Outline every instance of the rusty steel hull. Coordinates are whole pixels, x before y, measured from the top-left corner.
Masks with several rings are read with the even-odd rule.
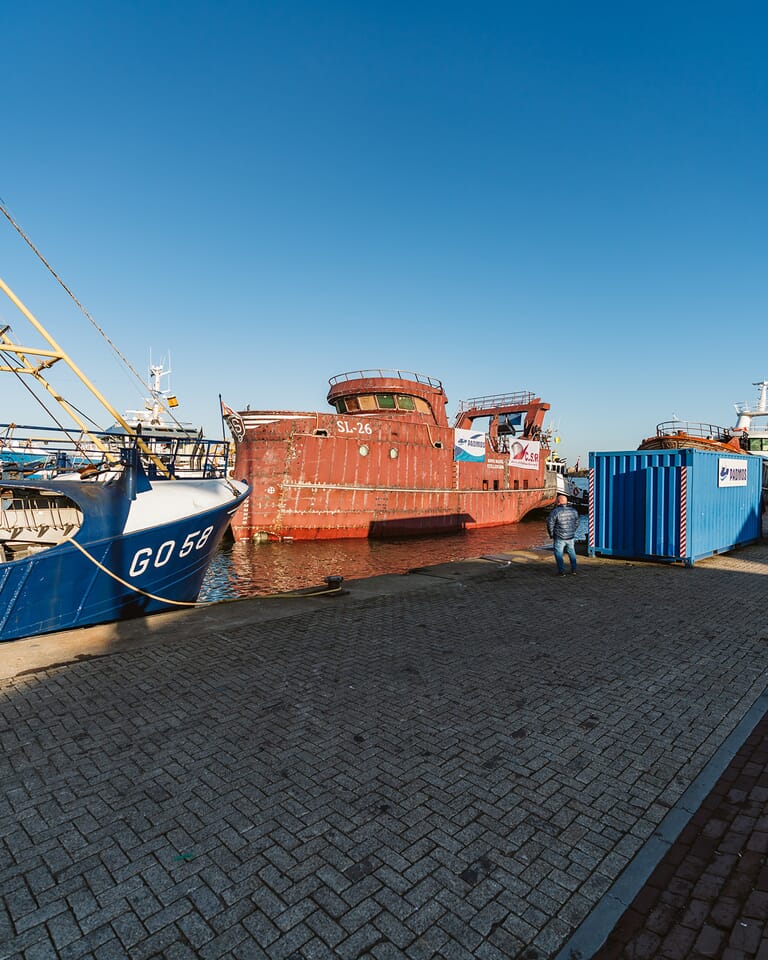
[[[555,478],[542,465],[533,470],[512,465],[508,454],[497,453],[488,445],[485,462],[454,462],[454,436],[451,427],[384,417],[359,418],[329,414],[245,411],[240,414],[245,430],[236,443],[235,476],[250,481],[253,491],[231,522],[235,539],[289,539],[300,540],[401,537],[515,524],[532,510],[552,504],[557,491]]]

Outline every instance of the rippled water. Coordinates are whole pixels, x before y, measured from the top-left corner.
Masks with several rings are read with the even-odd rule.
[[[517,549],[548,549],[550,544],[544,521],[540,515],[515,525],[440,536],[397,540],[349,540],[275,543],[223,542],[206,576],[200,598],[208,601],[264,595],[323,584],[324,577],[338,574],[349,580],[389,573],[402,573],[417,567]],[[586,536],[586,517],[582,516],[577,540]]]

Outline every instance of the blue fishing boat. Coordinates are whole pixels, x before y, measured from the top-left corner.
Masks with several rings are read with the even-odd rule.
[[[229,479],[149,479],[136,446],[125,450],[120,464],[90,478],[76,474],[63,474],[48,480],[3,481],[0,485],[0,640],[8,640],[75,627],[126,619],[195,604],[207,569],[235,510],[248,494],[248,485]]]
[[[12,479],[6,469],[0,477],[0,642],[195,605],[207,569],[235,511],[250,493],[249,484],[231,478],[226,464],[209,471],[207,447],[221,444],[197,437],[200,469],[175,472],[173,462],[159,452],[111,406],[2,279],[0,288],[40,335],[44,345],[22,346],[12,338],[9,325],[0,330],[0,371],[27,376],[59,404],[76,425],[77,436],[68,448],[57,449],[55,439],[43,439],[37,450],[17,448],[16,453],[45,452],[45,464],[36,477],[28,474],[34,463],[16,461],[22,476]],[[118,440],[90,429],[75,405],[65,400],[47,379],[47,370],[61,360],[123,429]],[[54,429],[63,430],[60,416]]]

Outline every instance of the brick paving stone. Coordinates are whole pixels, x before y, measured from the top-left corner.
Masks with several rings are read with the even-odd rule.
[[[543,558],[391,596],[343,598],[309,611],[261,618],[257,601],[253,621],[199,628],[184,625],[148,646],[0,682],[0,777],[0,892],[12,951],[59,948],[77,958],[72,933],[92,942],[92,954],[129,949],[133,960],[198,952],[202,959],[338,955],[496,959],[535,949],[542,960],[553,954],[608,889],[763,689],[768,649],[761,628],[766,545],[760,544],[682,571],[673,567],[584,559],[584,576],[567,597],[555,591]],[[728,935],[726,950],[743,950],[766,912],[767,751],[754,748],[689,843],[706,869],[699,873],[681,857],[659,881],[653,905],[656,930],[674,913],[671,930]],[[721,905],[734,899],[748,932],[732,942]],[[570,623],[563,636],[551,631],[553,620]],[[732,616],[732,596],[740,596],[740,618]]]
[[[280,939],[282,934],[279,928],[261,911],[257,909],[248,911],[238,909],[238,913],[247,913],[241,924],[255,940],[263,946],[268,946]]]
[[[233,948],[231,956],[236,960],[269,960],[270,954],[261,948],[260,945],[252,941],[244,941],[239,943]]]
[[[734,925],[731,931],[728,944],[731,948],[740,949],[747,953],[753,954],[757,952],[764,930],[764,925],[756,921],[745,918],[740,918]]]
[[[350,960],[363,956],[371,951],[373,947],[383,941],[383,935],[374,925],[369,924],[359,928],[345,940],[335,946],[335,950],[338,956],[344,960]]]
[[[314,938],[311,940],[307,941],[295,955],[296,958],[302,960],[333,960],[334,952],[328,945],[318,938]]]
[[[236,948],[244,941],[251,940],[248,932],[242,925],[237,924],[230,927],[225,931],[216,935],[212,940],[202,946],[198,952],[201,960],[221,960],[221,958],[232,956]]]
[[[698,953],[706,957],[720,957],[722,953],[725,943],[725,935],[722,931],[711,926],[705,925],[701,930],[694,944],[694,950]]]
[[[676,923],[663,940],[659,949],[659,955],[674,960],[683,960],[691,956],[693,945],[696,939],[696,931]]]
[[[115,942],[114,932],[109,928],[105,927],[96,935],[92,935],[86,938],[81,936],[69,944],[58,949],[58,955],[57,960],[83,960],[81,958],[92,957],[96,948],[109,941]]]
[[[174,943],[171,947],[167,948],[164,954],[163,960],[197,960],[199,954],[189,946],[183,943]]]
[[[768,917],[768,892],[752,891],[749,895],[743,910],[743,916],[747,918],[753,918],[764,922]]]
[[[71,916],[69,912],[65,912],[55,917],[47,923],[48,933],[57,950],[60,952],[63,948],[79,939],[81,935],[80,929],[75,919]]]
[[[106,943],[101,945],[95,950],[93,955],[96,960],[123,960],[126,955],[125,948],[118,940],[111,940]]]
[[[680,921],[683,925],[696,930],[702,930],[708,918],[717,926],[718,925],[715,918],[715,910],[710,912],[710,906],[706,901],[692,900],[685,908]],[[716,910],[719,904],[715,904]]]
[[[192,946],[197,950],[212,939],[214,938],[215,934],[212,928],[207,924],[203,918],[194,913],[189,913],[176,921],[176,925],[181,932],[181,935],[185,942]]]

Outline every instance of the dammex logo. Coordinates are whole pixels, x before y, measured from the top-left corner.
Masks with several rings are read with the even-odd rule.
[[[748,472],[746,461],[739,459],[730,459],[720,458],[718,462],[718,487],[747,486]]]
[[[739,481],[746,482],[747,478],[747,472],[746,468],[736,469],[726,467],[722,467],[720,473],[721,479],[728,479],[732,481]]]
[[[454,461],[484,462],[486,454],[486,441],[484,433],[469,430],[458,429],[454,431]]]

